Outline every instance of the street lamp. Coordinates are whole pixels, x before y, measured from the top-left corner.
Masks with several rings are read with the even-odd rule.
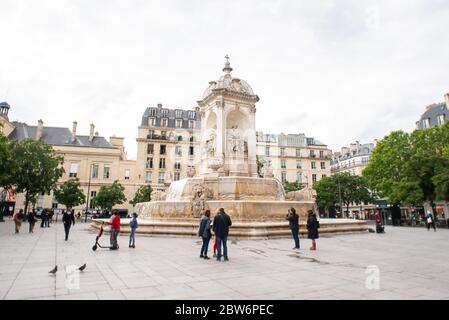
[[[342,198],[341,195],[341,189],[339,176],[337,174],[337,179],[339,191],[339,195],[340,209],[342,216],[342,218],[344,218],[343,215]]]
[[[90,190],[91,178],[92,164],[90,164],[89,167],[89,177],[88,184],[87,199],[85,213],[85,223],[87,223],[88,208],[89,204]]]

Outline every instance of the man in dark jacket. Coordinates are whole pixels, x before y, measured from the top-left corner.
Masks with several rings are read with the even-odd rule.
[[[294,208],[290,208],[286,217],[286,220],[290,221],[289,222],[289,226],[291,230],[292,236],[295,242],[295,247],[291,249],[298,250],[300,249],[299,232],[299,217],[296,213],[296,211]]]
[[[74,210],[68,210],[63,214],[62,221],[64,225],[65,235],[65,241],[67,241],[71,225],[75,225],[75,223]]]
[[[222,245],[223,247],[223,251],[224,261],[228,261],[227,246],[227,239],[229,232],[229,228],[232,224],[231,218],[225,212],[223,208],[220,208],[214,219],[213,224],[213,230],[217,239],[218,247],[217,261],[221,261],[222,251]]]

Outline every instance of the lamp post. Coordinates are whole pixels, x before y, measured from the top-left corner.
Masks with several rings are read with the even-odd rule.
[[[87,223],[87,219],[89,203],[90,191],[91,178],[92,164],[90,164],[89,167],[89,176],[88,185],[87,198],[85,214],[85,223]]]
[[[341,195],[341,188],[339,176],[337,174],[337,179],[339,191],[339,196],[340,208],[342,216],[342,218],[344,218],[343,215],[342,198]]]

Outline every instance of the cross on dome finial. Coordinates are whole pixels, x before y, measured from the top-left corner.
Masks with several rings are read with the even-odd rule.
[[[229,58],[230,58],[228,54],[226,54],[225,59],[226,57],[225,67],[223,68],[223,72],[227,73],[225,74],[231,74],[229,73],[233,70],[230,65]]]

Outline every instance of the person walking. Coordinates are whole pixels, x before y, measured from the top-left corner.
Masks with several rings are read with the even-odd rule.
[[[229,228],[232,224],[231,218],[225,212],[223,208],[220,208],[218,212],[214,218],[213,225],[213,230],[217,239],[218,250],[217,255],[217,261],[221,261],[222,253],[224,257],[224,261],[228,261],[227,243],[227,239],[229,232]]]
[[[49,228],[52,221],[53,216],[53,212],[49,209],[46,209],[46,227]]]
[[[316,250],[316,239],[320,238],[319,237],[319,233],[318,230],[320,226],[319,227],[319,222],[317,219],[316,213],[315,213],[311,210],[309,210],[308,213],[307,227],[308,233],[308,238],[312,240],[312,245],[309,250]]]
[[[290,221],[289,222],[289,226],[295,243],[295,247],[291,249],[295,250],[299,250],[300,249],[299,230],[299,217],[296,213],[296,211],[294,208],[290,208],[286,217],[286,220]]]
[[[46,214],[46,210],[44,209],[43,208],[40,215],[41,219],[41,226],[39,227],[43,228],[45,227],[47,216]]]
[[[211,231],[211,227],[210,210],[206,210],[204,213],[203,217],[201,218],[200,223],[198,235],[202,238],[202,245],[200,254],[200,258],[203,258],[207,260],[210,259],[207,255],[208,248],[209,242],[212,236]]]
[[[430,227],[432,227],[436,233],[436,231],[435,220],[433,215],[429,209],[427,212],[426,218],[427,226],[428,231],[430,231]]]
[[[114,210],[112,219],[110,222],[106,222],[106,224],[111,225],[110,238],[111,250],[116,250],[119,248],[117,239],[120,231],[120,216],[118,210]]]
[[[133,212],[132,217],[130,223],[130,228],[131,230],[129,240],[129,247],[131,248],[135,248],[135,236],[136,230],[138,227],[137,214]]]
[[[34,233],[34,229],[36,221],[37,221],[35,209],[32,209],[32,211],[28,213],[27,218],[29,225],[29,233]]]
[[[64,226],[65,234],[65,241],[67,241],[72,224],[75,225],[75,221],[74,210],[72,209],[73,210],[68,210],[63,214],[62,221]]]
[[[13,220],[15,224],[15,234],[18,234],[20,230],[21,225],[23,216],[23,209],[20,209],[18,213],[17,211],[13,216]]]

